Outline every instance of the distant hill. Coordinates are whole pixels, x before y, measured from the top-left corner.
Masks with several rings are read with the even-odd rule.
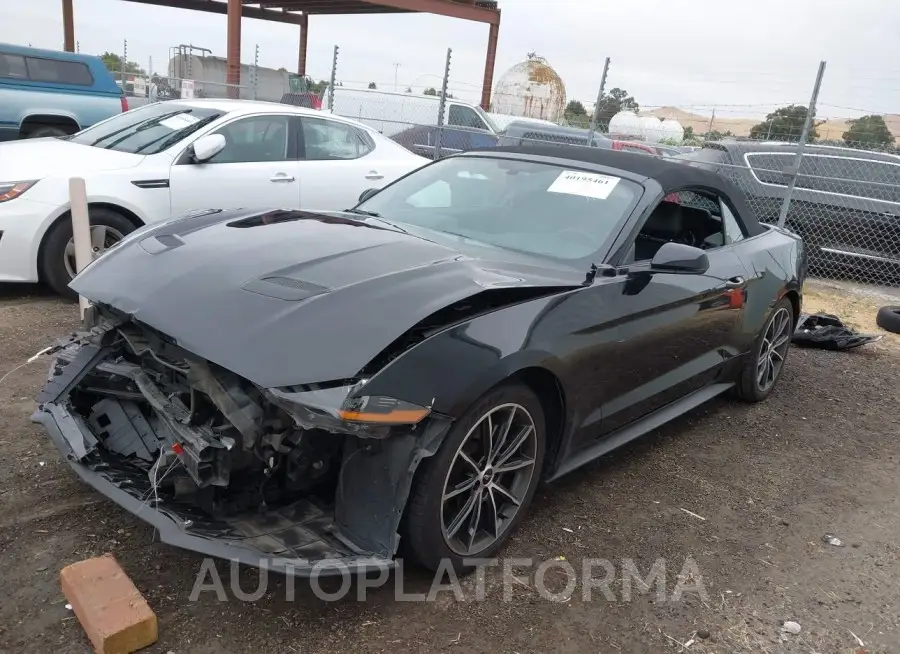
[[[709,129],[710,117],[692,113],[676,107],[660,107],[640,114],[678,120],[684,127],[691,126],[696,134],[703,134]],[[730,131],[737,136],[748,136],[752,127],[761,122],[762,118],[747,118],[721,117],[717,115],[714,120],[712,128],[721,132]],[[841,118],[826,119],[817,129],[820,138],[839,140],[848,128],[847,119]],[[887,126],[900,144],[900,114],[885,114],[884,119]]]

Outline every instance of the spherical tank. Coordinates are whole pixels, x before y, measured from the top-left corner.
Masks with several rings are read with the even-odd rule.
[[[495,88],[490,110],[495,113],[547,120],[558,122],[563,116],[566,105],[566,93],[564,84],[561,78],[550,66],[545,59],[532,53],[526,60],[510,68],[500,79]]]

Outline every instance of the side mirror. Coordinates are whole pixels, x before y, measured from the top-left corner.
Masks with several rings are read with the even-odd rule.
[[[209,160],[221,152],[226,147],[226,140],[223,134],[213,134],[200,137],[193,143],[193,158],[198,163],[203,163]]]
[[[361,203],[368,199],[377,193],[379,189],[374,188],[370,188],[363,191],[360,195],[358,201]]]
[[[704,251],[699,248],[679,243],[669,242],[662,245],[651,260],[650,272],[698,274],[705,274],[709,268],[709,260]]]

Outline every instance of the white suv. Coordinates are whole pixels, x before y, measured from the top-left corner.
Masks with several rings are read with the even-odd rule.
[[[67,286],[75,271],[67,182],[73,177],[85,178],[90,210],[92,246],[96,256],[135,228],[198,209],[233,208],[342,209],[354,206],[363,190],[380,187],[428,162],[363,124],[317,111],[275,103],[232,100],[175,100],[145,106],[111,118],[69,137],[26,140],[0,144],[0,282],[45,282],[61,294],[72,295]]]

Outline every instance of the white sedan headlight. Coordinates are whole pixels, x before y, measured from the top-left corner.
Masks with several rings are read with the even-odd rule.
[[[20,196],[35,184],[37,180],[30,181],[6,182],[0,182],[0,203],[8,201]]]

